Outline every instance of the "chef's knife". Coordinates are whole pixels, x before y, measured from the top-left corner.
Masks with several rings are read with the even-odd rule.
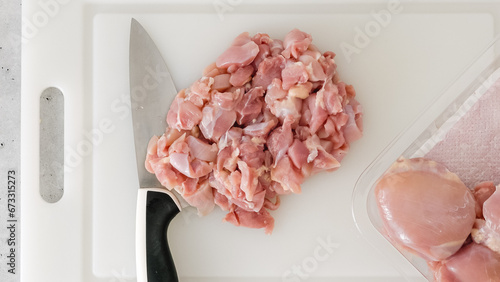
[[[161,185],[154,174],[149,173],[145,168],[145,164],[148,142],[153,135],[160,135],[166,130],[166,114],[171,103],[177,92],[164,60],[153,41],[138,21],[132,18],[131,22],[129,55],[130,89],[131,107],[139,184],[136,224],[136,256],[137,282],[177,282],[178,278],[168,244],[167,237],[167,229],[170,222],[181,209],[181,205],[175,195]]]

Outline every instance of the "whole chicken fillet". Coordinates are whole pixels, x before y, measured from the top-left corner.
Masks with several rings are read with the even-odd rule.
[[[428,261],[437,261],[446,259],[458,251],[470,233],[475,220],[475,200],[473,194],[454,173],[450,172],[446,167],[434,161],[422,158],[406,159],[400,158],[390,168],[377,183],[375,191],[378,206],[386,232],[386,236],[397,246],[401,248],[417,254]]]

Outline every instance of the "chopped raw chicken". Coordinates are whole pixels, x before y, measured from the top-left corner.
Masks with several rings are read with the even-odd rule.
[[[190,130],[201,121],[202,117],[202,112],[198,107],[188,100],[177,96],[173,102],[167,116],[167,122],[170,127],[175,128],[179,130]]]
[[[399,158],[376,184],[375,193],[378,206],[387,235],[397,246],[410,251],[429,261],[437,261],[446,259],[459,250],[469,235],[476,217],[475,208],[475,200],[472,193],[455,174],[439,163],[424,158],[408,159]]]
[[[224,220],[232,223],[237,226],[243,226],[253,228],[264,228],[266,233],[270,234],[274,226],[274,219],[266,209],[264,208],[257,212],[248,211],[239,207],[235,207],[231,212],[227,214]]]
[[[180,91],[174,100],[167,115],[168,128],[162,136],[152,138],[149,144],[145,166],[149,172],[154,173],[163,185],[180,193],[188,203],[198,208],[200,216],[209,213],[215,205],[228,212],[224,220],[239,226],[263,229],[270,234],[274,226],[274,220],[269,211],[279,208],[281,194],[301,193],[301,184],[307,176],[323,171],[336,170],[349,148],[349,144],[362,136],[362,108],[356,100],[354,88],[340,81],[336,69],[333,52],[322,53],[312,44],[312,36],[295,28],[282,41],[269,38],[267,34],[259,33],[252,37],[247,33],[243,33],[234,39],[232,45],[217,58],[215,62],[203,70],[203,76],[188,88]]]
[[[259,47],[256,43],[252,41],[248,33],[244,33],[239,36],[233,41],[233,45],[226,50],[222,55],[218,57],[216,61],[216,67],[221,68],[241,67],[249,65],[255,58],[259,52]]]

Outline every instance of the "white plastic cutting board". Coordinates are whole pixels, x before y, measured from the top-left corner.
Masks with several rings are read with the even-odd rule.
[[[112,4],[70,2],[59,6],[59,11],[24,45],[23,80],[23,140],[34,140],[23,144],[22,281],[135,281],[134,233],[137,180],[130,117],[126,104],[128,97],[128,46],[130,18],[135,17],[148,31],[164,56],[178,89],[186,87],[201,75],[201,70],[218,56],[240,32],[267,32],[274,38],[281,38],[294,27],[311,33],[315,44],[323,51],[331,50],[337,53],[338,70],[343,80],[354,85],[365,111],[365,136],[354,144],[337,172],[315,176],[304,184],[302,194],[282,197],[282,206],[273,215],[276,221],[274,232],[270,237],[262,231],[235,227],[221,221],[225,213],[218,211],[199,219],[192,210],[183,211],[170,225],[169,240],[181,281],[301,281],[306,278],[310,281],[385,281],[402,279],[386,260],[365,242],[357,232],[351,214],[351,195],[355,182],[363,170],[389,142],[417,116],[487,44],[493,38],[499,17],[488,13],[490,6],[401,4],[401,12],[392,16],[387,25],[374,30],[365,46],[356,45],[356,33],[377,22],[372,12],[387,8],[387,4],[309,4],[305,6],[286,6],[238,1],[219,1],[231,8],[220,15],[213,6],[219,2],[203,1],[204,5],[184,4],[142,4],[116,1]],[[47,204],[38,196],[37,138],[38,96],[46,86],[58,86],[65,94],[66,156],[65,195],[57,204]],[[43,9],[34,0],[24,8],[28,19]],[[317,258],[315,251],[331,241],[327,258]],[[349,58],[342,51],[342,44],[350,44],[359,50]],[[293,273],[298,266],[302,269],[302,276]],[[93,143],[91,150],[86,151],[86,143]],[[389,256],[398,257],[397,253],[389,252]]]

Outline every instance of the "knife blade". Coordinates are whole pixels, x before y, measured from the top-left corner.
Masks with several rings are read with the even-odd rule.
[[[171,103],[177,92],[165,62],[159,50],[149,35],[137,20],[132,18],[130,32],[129,60],[131,109],[139,184],[136,218],[136,258],[137,282],[177,282],[178,278],[173,259],[168,246],[167,231],[169,223],[182,209],[181,204],[176,196],[161,185],[154,174],[149,173],[145,167],[148,142],[153,135],[160,135],[166,130],[166,114]]]

